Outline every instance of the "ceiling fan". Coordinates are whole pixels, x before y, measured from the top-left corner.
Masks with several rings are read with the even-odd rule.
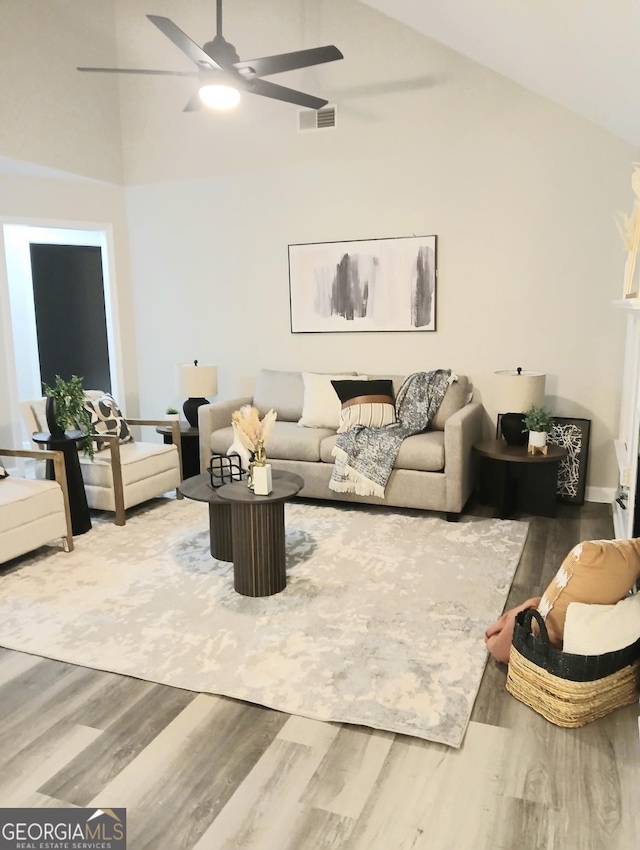
[[[147,15],[148,19],[185,54],[196,64],[198,71],[169,71],[161,70],[78,67],[78,71],[112,73],[199,77],[199,89],[188,102],[183,111],[187,112],[199,109],[203,103],[216,108],[229,108],[238,102],[240,90],[317,110],[327,104],[327,100],[275,84],[261,77],[341,59],[343,55],[339,49],[332,45],[242,61],[233,46],[222,36],[222,0],[216,0],[216,37],[201,47],[193,41],[167,17]]]

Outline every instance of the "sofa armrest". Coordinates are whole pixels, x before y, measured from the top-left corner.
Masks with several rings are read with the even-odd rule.
[[[446,420],[444,431],[446,489],[447,512],[458,513],[462,510],[473,489],[474,483],[472,456],[472,446],[482,438],[484,409],[480,403],[472,402],[461,409]]]
[[[252,403],[252,397],[247,397],[201,405],[198,409],[199,447],[200,453],[200,472],[207,470],[211,456],[211,435],[214,431],[224,428],[230,427],[233,413],[243,405]]]

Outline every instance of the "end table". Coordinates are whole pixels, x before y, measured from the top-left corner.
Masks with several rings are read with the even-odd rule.
[[[547,455],[538,454],[532,455],[527,453],[527,446],[515,446],[507,444],[503,439],[491,439],[476,443],[473,447],[474,452],[480,456],[480,497],[483,502],[497,507],[501,519],[506,518],[517,511],[554,518],[556,511],[559,462],[568,455],[566,449],[549,444]]]
[[[78,453],[78,444],[86,439],[86,435],[80,431],[66,431],[63,437],[57,438],[46,432],[37,432],[32,435],[33,442],[44,445],[49,449],[63,452],[67,480],[72,528],[72,532],[74,536],[86,533],[92,526],[80,464]],[[54,480],[53,465],[51,461],[47,461],[47,479]]]
[[[197,427],[192,427],[188,423],[180,421],[180,426],[183,473],[182,474],[183,480],[196,476],[200,474],[199,441],[199,431]],[[165,444],[172,444],[172,432],[171,425],[161,426],[155,428],[156,432],[163,435],[163,440]]]

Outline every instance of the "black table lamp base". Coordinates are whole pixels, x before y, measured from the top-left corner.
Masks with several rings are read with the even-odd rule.
[[[187,420],[192,427],[197,428],[198,426],[198,408],[203,405],[209,403],[207,398],[190,398],[186,399],[183,405],[183,411]]]
[[[516,446],[521,445],[526,445],[528,441],[528,431],[525,426],[522,413],[507,413],[501,415],[500,424],[500,428],[503,436],[508,445]]]

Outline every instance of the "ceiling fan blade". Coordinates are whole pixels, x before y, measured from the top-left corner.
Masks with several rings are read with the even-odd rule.
[[[198,71],[190,72],[178,72],[162,70],[140,69],[125,69],[107,68],[85,67],[77,67],[77,71],[90,72],[115,73],[153,75],[164,75],[190,77],[198,77]]]
[[[194,42],[168,18],[162,16],[152,15],[147,15],[147,18],[168,38],[200,68],[211,70],[223,70],[201,47]]]
[[[190,112],[199,110],[203,105],[197,90],[194,95],[190,99],[187,103],[182,112]]]
[[[260,77],[329,62],[344,58],[340,50],[332,45],[321,47],[243,61],[234,64],[237,69],[251,69]]]
[[[246,84],[246,90],[251,93],[272,98],[302,106],[307,108],[318,109],[327,104],[327,100],[310,95],[260,79],[256,79]]]

